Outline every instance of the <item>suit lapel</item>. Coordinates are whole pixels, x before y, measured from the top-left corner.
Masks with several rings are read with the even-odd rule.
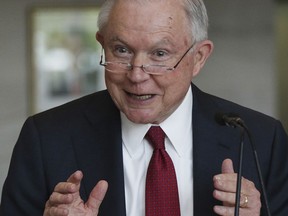
[[[226,158],[235,158],[238,146],[231,144],[237,142],[238,135],[236,130],[227,127],[221,126],[214,120],[216,112],[221,112],[221,110],[218,106],[218,104],[214,102],[209,95],[202,92],[196,87],[193,84],[192,88],[193,94],[193,163],[194,197],[194,216],[210,215],[214,215],[213,210],[213,206],[217,204],[217,203],[212,194],[214,189],[213,186],[213,175],[221,173],[221,167],[222,161]]]
[[[83,119],[85,119],[79,131],[73,135],[73,141],[77,160],[80,168],[84,174],[82,193],[85,194],[87,199],[91,191],[98,181],[102,179],[107,180],[109,185],[107,193],[101,206],[99,216],[109,216],[114,215],[125,216],[125,198],[124,181],[123,168],[122,149],[121,126],[119,111],[115,106],[105,90],[86,106]]]

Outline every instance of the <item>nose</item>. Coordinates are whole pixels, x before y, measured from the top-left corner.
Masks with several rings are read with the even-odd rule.
[[[132,64],[132,68],[127,74],[127,78],[131,80],[129,81],[136,82],[142,82],[150,78],[150,75],[145,72],[143,67],[143,63],[145,59],[144,57],[139,56],[135,56],[135,57],[131,63]]]
[[[142,82],[150,78],[150,75],[145,72],[144,71],[142,67],[143,66],[139,66],[133,65],[133,68],[129,71],[128,71],[127,75],[128,79],[129,79],[133,82]]]

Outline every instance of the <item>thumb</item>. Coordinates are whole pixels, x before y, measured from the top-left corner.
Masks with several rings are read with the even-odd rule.
[[[88,200],[86,204],[88,208],[90,208],[92,212],[98,214],[100,206],[105,196],[108,189],[108,185],[107,181],[103,180],[102,180],[98,182],[91,192]]]
[[[231,159],[225,159],[222,163],[222,172],[223,174],[234,173],[233,163]]]

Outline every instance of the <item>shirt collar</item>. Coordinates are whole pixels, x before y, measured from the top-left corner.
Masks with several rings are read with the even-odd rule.
[[[151,125],[152,124],[137,124],[132,122],[126,117],[124,113],[121,112],[122,136],[123,143],[127,150],[130,156],[131,157],[139,151],[142,151],[144,147],[145,146],[141,145],[144,138]]]
[[[188,90],[184,99],[178,108],[164,121],[159,125],[163,130],[172,144],[174,148],[178,155],[182,155],[183,151],[185,151],[185,146],[182,145],[183,137],[187,136],[187,134],[191,133],[192,129],[192,115],[193,99],[192,95],[191,86]],[[132,122],[126,117],[124,113],[121,112],[122,136],[123,142],[128,152],[131,157],[139,151],[140,151],[145,147],[141,144],[143,140],[145,135],[151,126],[151,124],[137,124]]]

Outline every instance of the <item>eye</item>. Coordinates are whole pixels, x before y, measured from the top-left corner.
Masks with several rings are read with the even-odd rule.
[[[156,62],[158,61],[159,62],[163,62],[169,60],[169,58],[171,58],[170,52],[166,51],[168,50],[161,49],[157,49],[159,50],[154,50],[156,51],[152,52],[152,57],[151,55],[152,59],[150,59]]]
[[[154,55],[157,57],[165,57],[167,54],[168,53],[162,50],[157,50],[159,51],[156,51]]]
[[[130,49],[129,50],[126,46],[120,45],[115,45],[112,49],[113,54],[114,58],[118,58],[120,61],[120,59],[125,60],[130,59],[133,54]]]
[[[119,54],[123,53],[127,53],[128,51],[129,50],[125,47],[121,46],[117,46],[115,49],[116,54],[117,53],[121,53]]]

